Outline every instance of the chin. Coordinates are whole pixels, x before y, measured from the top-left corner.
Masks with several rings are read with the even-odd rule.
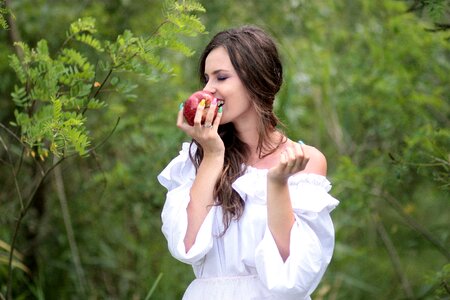
[[[229,123],[231,123],[229,122],[231,121],[226,118],[221,117],[223,118],[221,119],[219,125],[225,125]]]

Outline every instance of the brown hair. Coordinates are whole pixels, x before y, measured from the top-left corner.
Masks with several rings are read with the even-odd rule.
[[[280,140],[274,144],[269,138],[270,133],[276,130],[280,122],[273,112],[273,104],[277,93],[281,88],[283,77],[281,63],[276,45],[268,34],[256,26],[245,26],[227,30],[217,33],[206,47],[200,58],[199,73],[201,81],[205,84],[205,61],[210,52],[218,47],[224,47],[227,51],[233,66],[243,84],[248,91],[255,109],[260,116],[260,120],[257,126],[259,134],[258,143],[259,158],[264,157],[274,152],[284,140]],[[215,186],[214,196],[217,200],[215,204],[221,206],[223,211],[223,221],[226,231],[232,219],[239,219],[244,209],[244,202],[236,191],[232,189],[232,183],[245,172],[244,166],[249,157],[249,147],[237,137],[236,131],[232,123],[219,125],[218,131],[225,145],[225,158],[222,173]],[[197,169],[203,157],[203,150],[198,142],[194,141],[198,148],[192,160]]]

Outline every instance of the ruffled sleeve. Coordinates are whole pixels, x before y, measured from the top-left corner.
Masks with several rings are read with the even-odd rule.
[[[166,200],[161,214],[162,220],[162,231],[167,240],[170,253],[177,259],[183,262],[194,265],[200,262],[207,252],[212,248],[213,244],[212,230],[213,218],[216,207],[212,207],[204,221],[198,233],[194,244],[186,254],[184,240],[187,228],[187,206],[190,200],[190,192],[195,176],[195,168],[189,157],[190,143],[183,143],[182,148],[178,156],[174,158],[158,176],[157,178],[161,185],[167,189]],[[195,151],[194,146],[191,151]]]
[[[339,201],[328,194],[331,188],[330,182],[323,176],[312,174],[298,174],[290,178],[288,184],[295,218],[295,222],[290,234],[290,255],[284,263],[280,255],[272,234],[267,226],[262,240],[258,245],[255,251],[255,263],[260,280],[275,294],[279,293],[283,295],[283,299],[308,299],[319,283],[331,259],[334,246],[334,227],[329,213],[338,205]],[[253,170],[237,180],[234,185],[235,190],[247,201],[265,202],[267,198],[266,185],[261,184],[261,180],[266,180],[267,173],[257,172]]]

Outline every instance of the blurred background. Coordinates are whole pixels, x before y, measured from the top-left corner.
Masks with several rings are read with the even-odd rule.
[[[271,0],[226,1],[62,0],[9,0],[0,2],[0,299],[179,299],[193,277],[192,269],[170,257],[161,229],[160,213],[165,199],[165,192],[155,178],[188,138],[174,126],[179,103],[201,86],[197,76],[198,56],[212,35],[225,28],[252,23],[265,28],[277,41],[284,65],[285,81],[276,101],[276,113],[285,124],[288,137],[318,147],[328,158],[328,176],[333,185],[331,194],[342,202],[332,214],[336,231],[336,246],[332,263],[312,299],[450,299],[449,195],[450,147],[450,26],[448,1],[352,0],[341,1]],[[10,257],[12,245],[17,251]]]

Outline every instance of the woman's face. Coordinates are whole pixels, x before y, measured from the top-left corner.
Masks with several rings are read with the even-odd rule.
[[[208,55],[205,61],[205,68],[204,73],[206,85],[205,84],[204,90],[211,92],[219,100],[224,101],[222,118],[220,123],[225,124],[231,122],[235,123],[241,120],[249,119],[248,116],[255,113],[249,94],[234,68],[229,57],[227,50],[223,47],[219,47],[212,50]]]

